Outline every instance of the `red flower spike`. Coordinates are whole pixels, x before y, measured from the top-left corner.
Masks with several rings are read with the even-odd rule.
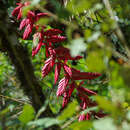
[[[64,71],[71,77],[72,76],[72,72],[70,67],[66,65],[64,65]]]
[[[65,78],[61,79],[58,85],[58,89],[56,94],[58,95],[56,96],[61,96],[64,92],[66,87],[67,87],[69,80],[67,77],[63,77]]]
[[[73,68],[72,69],[72,79],[74,80],[78,80],[89,79],[89,80],[97,78],[98,77],[102,75],[99,73],[85,72],[80,72],[80,71]]]
[[[49,59],[45,61],[45,64],[43,68],[42,69],[42,75],[44,78],[47,74],[48,76],[48,74],[51,70],[53,67],[55,62],[55,58],[54,57],[50,57]]]
[[[62,33],[62,31],[58,29],[49,29],[45,32],[44,33],[43,35],[48,36],[57,35]]]
[[[46,52],[46,57],[48,58],[50,55],[48,50],[48,46],[49,45],[45,44]]]
[[[20,25],[19,29],[22,30],[27,24],[27,19],[23,19],[20,24]]]
[[[77,90],[82,93],[87,93],[92,95],[96,95],[96,92],[95,92],[83,87],[78,87]]]
[[[29,2],[25,2],[24,4],[20,3],[15,3],[19,6],[15,8],[12,12],[12,16],[17,16],[18,21],[20,18],[21,20],[22,14],[22,7],[27,6],[31,3]]]
[[[27,16],[27,18],[34,22],[35,14],[33,11],[28,11]]]
[[[90,120],[91,117],[89,113],[87,113],[86,116],[86,120]]]
[[[33,37],[33,43],[32,56],[34,56],[38,53],[40,49],[43,44],[42,40],[43,42],[42,33],[40,32],[38,32],[34,34]]]
[[[17,17],[17,20],[20,20],[22,17],[22,8],[20,8],[19,13]]]
[[[58,80],[61,69],[61,64],[59,63],[57,63],[55,69],[55,85]]]
[[[86,118],[85,114],[83,114],[79,116],[79,122],[85,120]]]
[[[68,95],[70,98],[75,87],[75,82],[72,82],[69,86],[68,93]]]
[[[12,16],[14,16],[19,15],[20,11],[20,9],[21,9],[23,5],[21,3],[17,3],[18,5],[19,6],[15,8],[12,12]]]
[[[75,87],[75,83],[73,81],[69,86],[69,88],[65,90],[63,99],[62,108],[64,108],[68,103],[73,91]]]
[[[62,105],[62,109],[63,108],[68,104],[69,99],[67,93],[68,95],[68,91],[65,91],[64,94]]]
[[[32,27],[33,29],[32,25],[28,24],[24,32],[23,37],[24,40],[28,38],[32,31]]]
[[[39,51],[42,45],[42,42],[40,42],[37,46],[37,47],[32,49],[32,56],[35,56]]]
[[[90,116],[91,117],[89,113],[85,114],[87,115],[84,114],[80,115],[79,118],[79,122],[85,120],[90,120]]]

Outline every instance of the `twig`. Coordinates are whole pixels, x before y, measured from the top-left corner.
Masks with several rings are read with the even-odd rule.
[[[0,93],[0,97],[1,97],[12,100],[13,101],[23,104],[31,104],[28,102],[24,102],[14,98],[7,96],[1,95]]]
[[[61,129],[63,129],[67,127],[68,126],[80,116],[78,115],[72,118],[61,127]]]

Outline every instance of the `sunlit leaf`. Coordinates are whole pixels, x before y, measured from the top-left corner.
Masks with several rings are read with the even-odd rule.
[[[68,105],[66,109],[62,112],[60,116],[58,116],[58,119],[61,120],[66,120],[68,118],[72,117],[72,116],[76,111],[77,104],[78,104],[76,100],[73,101],[73,102]]]
[[[26,123],[32,120],[33,118],[34,120],[35,113],[34,108],[30,105],[26,104],[28,105],[24,105],[23,110],[19,117],[19,119],[22,123]]]

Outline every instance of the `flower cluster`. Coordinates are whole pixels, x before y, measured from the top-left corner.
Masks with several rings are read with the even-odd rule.
[[[81,59],[83,57],[79,56],[73,57],[70,55],[70,51],[69,49],[64,47],[59,44],[59,46],[55,48],[55,44],[58,43],[62,42],[66,40],[66,36],[61,36],[62,32],[61,30],[57,29],[48,29],[47,30],[46,25],[41,26],[41,25],[36,24],[39,19],[43,17],[48,17],[48,13],[36,13],[36,11],[31,11],[30,9],[27,13],[26,19],[22,17],[22,8],[26,6],[30,5],[30,2],[26,2],[24,3],[17,3],[18,7],[17,7],[13,10],[12,15],[17,17],[17,19],[21,21],[19,29],[21,30],[25,28],[23,35],[23,39],[25,39],[29,38],[29,37],[32,32],[32,30],[36,30],[33,36],[33,41],[34,45],[32,49],[32,56],[34,56],[38,53],[42,46],[45,46],[46,50],[45,54],[48,59],[46,60],[44,65],[42,69],[42,76],[44,77],[48,75],[54,66],[55,68],[55,77],[54,81],[56,85],[57,84],[61,70],[62,68],[64,73],[64,77],[59,81],[58,85],[57,94],[56,92],[57,97],[59,96],[63,96],[63,102],[62,107],[64,108],[68,103],[74,90],[78,91],[77,92],[77,95],[81,101],[80,106],[82,111],[89,107],[96,106],[97,104],[89,99],[89,95],[96,95],[96,93],[82,86],[84,82],[83,80],[92,80],[102,75],[98,73],[84,72],[82,72],[76,69],[69,66],[68,65],[68,60],[72,60],[72,61]],[[104,116],[102,112],[98,113],[90,112],[92,113],[83,114],[79,116],[79,121],[84,120],[89,120],[91,116],[91,114],[95,115],[98,117],[102,117]],[[82,80],[79,85],[76,84],[77,80]]]

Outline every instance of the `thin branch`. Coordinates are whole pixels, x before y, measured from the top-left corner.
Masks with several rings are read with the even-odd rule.
[[[80,116],[78,115],[72,118],[64,124],[61,128],[62,129],[63,129],[67,127]]]
[[[0,93],[0,97],[12,100],[13,101],[23,104],[32,104],[29,102],[24,102],[20,100],[7,96],[1,95]]]

